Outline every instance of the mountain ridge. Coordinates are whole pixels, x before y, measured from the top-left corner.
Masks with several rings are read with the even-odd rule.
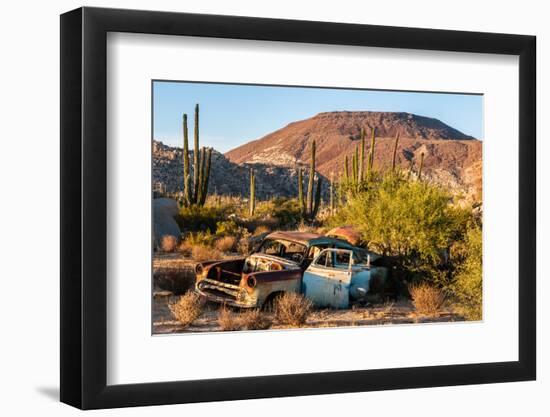
[[[482,142],[447,125],[437,119],[400,112],[343,112],[322,112],[310,118],[293,122],[260,138],[246,143],[225,153],[213,152],[212,168],[209,191],[216,194],[248,196],[249,168],[254,168],[257,180],[256,197],[263,199],[274,196],[295,197],[297,193],[296,168],[309,166],[311,143],[316,140],[316,170],[325,181],[332,176],[337,180],[343,171],[345,156],[351,161],[351,157],[361,142],[361,127],[366,130],[366,154],[369,150],[371,130],[376,129],[374,168],[380,170],[390,169],[396,133],[401,133],[396,156],[397,166],[404,170],[418,169],[420,158],[424,154],[423,173],[424,177],[465,195],[468,200],[480,201],[482,190]],[[165,184],[169,192],[181,191],[183,180],[182,149],[165,145],[159,141],[153,141],[153,181]]]
[[[400,136],[396,159],[397,165],[403,169],[408,169],[412,163],[415,167],[419,164],[420,156],[424,152],[424,173],[437,182],[454,189],[460,189],[472,195],[476,199],[481,197],[481,164],[476,164],[482,157],[482,142],[436,119],[404,112],[336,111],[320,113],[310,118],[293,122],[284,127],[255,140],[246,143],[225,153],[227,159],[237,164],[267,164],[290,167],[309,163],[311,142],[316,140],[316,167],[318,172],[326,177],[333,175],[337,178],[343,172],[345,155],[350,159],[361,142],[361,127],[366,131],[366,153],[370,147],[370,134],[374,128],[376,132],[374,169],[388,169],[391,165],[395,135],[399,132]]]

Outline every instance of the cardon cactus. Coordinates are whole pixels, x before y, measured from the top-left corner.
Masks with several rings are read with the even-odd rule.
[[[348,181],[349,179],[349,173],[348,158],[346,154],[344,162],[344,177],[345,181]]]
[[[420,156],[420,164],[418,172],[418,178],[420,181],[422,174],[422,173],[424,162],[424,153],[422,152]]]
[[[306,213],[306,207],[304,198],[303,185],[303,172],[302,168],[298,168],[298,199],[300,211],[302,217],[305,217]]]
[[[376,130],[374,127],[371,132],[371,144],[369,152],[369,156],[367,168],[367,180],[371,180],[370,179],[373,172],[374,156],[375,138]]]
[[[334,174],[335,173],[331,172],[330,181],[330,214],[334,216],[335,210],[334,189]]]
[[[358,175],[359,179],[359,182],[363,181],[364,177],[364,167],[365,147],[365,129],[361,127],[361,141],[360,150],[359,167],[359,171]]]
[[[255,175],[254,171],[251,167],[250,170],[250,181],[249,202],[249,214],[251,218],[254,215],[255,209]]]
[[[395,172],[396,164],[396,160],[398,145],[400,133],[398,131],[395,138],[392,159],[392,172]]]
[[[314,221],[317,215],[321,203],[322,179],[319,175],[317,181],[317,185],[315,188],[315,179],[316,173],[315,169],[316,157],[316,143],[314,139],[311,148],[311,156],[309,174],[307,192],[304,204],[303,185],[303,177],[301,167],[298,171],[298,197],[303,219],[310,221]]]
[[[199,148],[199,105],[196,103],[195,112],[194,146],[193,157],[193,185],[191,185],[190,164],[188,137],[187,114],[183,114],[183,182],[183,204],[187,207],[197,205],[204,206],[208,192],[208,187],[210,174],[212,155],[212,148]]]

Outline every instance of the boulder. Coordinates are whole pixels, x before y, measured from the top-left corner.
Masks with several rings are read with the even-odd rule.
[[[170,235],[175,237],[178,243],[181,241],[181,232],[177,223],[174,218],[178,213],[179,210],[177,201],[166,198],[158,198],[153,200],[153,244],[155,249],[159,248],[162,237],[166,235]]]

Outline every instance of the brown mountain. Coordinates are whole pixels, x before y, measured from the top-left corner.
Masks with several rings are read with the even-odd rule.
[[[292,167],[308,163],[310,155],[310,144],[315,139],[317,146],[317,170],[327,178],[333,173],[337,177],[343,170],[345,156],[351,157],[360,142],[360,130],[365,127],[368,137],[373,128],[376,128],[375,161],[375,168],[386,169],[391,164],[395,134],[400,131],[400,138],[397,155],[397,163],[402,167],[408,169],[412,161],[415,166],[419,163],[421,153],[424,153],[424,173],[435,181],[462,192],[477,200],[481,197],[481,176],[482,142],[455,129],[436,119],[407,113],[387,112],[341,112],[321,113],[308,119],[291,123],[285,127],[256,140],[247,143],[226,153],[228,159],[237,164],[265,164]],[[367,140],[367,151],[371,140]]]

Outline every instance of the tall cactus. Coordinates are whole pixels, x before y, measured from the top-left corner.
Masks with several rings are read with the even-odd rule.
[[[304,217],[306,216],[306,209],[304,197],[303,186],[303,172],[302,168],[298,168],[298,197],[300,212],[303,218]]]
[[[330,214],[334,216],[335,210],[334,191],[334,174],[335,173],[331,172],[330,181],[330,188],[329,186],[330,197],[329,202],[330,200]]]
[[[199,192],[200,176],[200,164],[199,166],[200,161],[199,142],[199,104],[197,103],[195,107],[194,130],[194,195],[193,199],[196,203]]]
[[[371,140],[371,144],[369,152],[368,168],[367,173],[367,180],[369,180],[372,175],[373,171],[374,157],[375,137],[376,132],[376,128],[372,127]]]
[[[316,147],[316,143],[314,139],[311,146],[311,155],[309,175],[308,181],[307,196],[307,212],[311,214],[313,207],[313,197],[314,191],[313,189],[314,185],[315,169]]]
[[[392,162],[392,172],[395,172],[396,162],[396,158],[398,146],[398,143],[400,134],[401,133],[397,132],[395,139],[393,151]]]
[[[191,183],[189,150],[188,137],[187,114],[183,114],[183,130],[184,142],[183,146],[184,182],[184,191],[183,204],[187,207],[194,205],[204,205],[207,197],[211,165],[212,152],[212,148],[199,148],[199,105],[197,104],[195,108],[194,143],[193,160],[193,186]]]
[[[315,195],[314,205],[309,215],[310,216],[310,220],[312,221],[316,218],[321,202],[322,177],[321,179],[320,175],[317,180],[316,194]]]
[[[421,157],[420,162],[419,170],[418,171],[418,177],[419,181],[421,178],[424,162],[424,153],[422,152],[420,156]]]
[[[361,146],[360,151],[359,168],[359,172],[358,174],[359,178],[359,182],[363,181],[364,177],[364,167],[365,147],[365,129],[361,127]]]
[[[208,189],[210,173],[211,165],[212,152],[212,148],[208,148],[206,152],[203,150],[207,154],[205,163],[204,167],[202,171],[203,174],[201,184],[201,197],[199,203],[202,207],[205,204],[208,193]]]
[[[315,172],[316,154],[316,143],[314,139],[311,148],[311,157],[308,182],[307,193],[304,205],[303,186],[303,178],[301,168],[298,172],[298,198],[303,218],[312,221],[316,218],[321,201],[322,179],[319,175],[316,188],[314,191],[316,170]]]
[[[352,165],[353,173],[352,177],[353,179],[353,184],[356,186],[359,179],[359,150],[356,146],[355,148],[355,152],[352,159],[353,161]]]
[[[184,138],[183,149],[183,178],[184,182],[183,201],[184,206],[189,206],[191,201],[190,178],[190,165],[189,154],[188,137],[187,114],[183,114],[183,134]]]
[[[253,168],[250,168],[250,185],[249,206],[249,214],[251,218],[254,215],[255,209],[255,174]]]
[[[348,157],[346,154],[344,162],[344,177],[345,181],[348,181],[349,179],[349,170],[348,161]]]

